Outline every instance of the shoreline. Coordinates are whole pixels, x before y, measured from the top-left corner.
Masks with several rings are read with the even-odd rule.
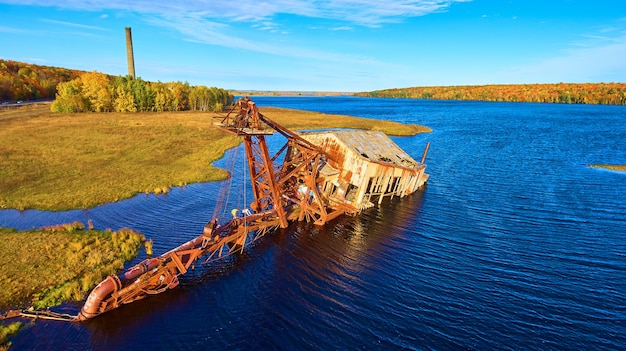
[[[589,167],[587,168],[596,169],[601,169],[619,172],[626,172],[626,165],[622,165],[616,164],[615,165],[609,164],[592,164],[587,166]]]

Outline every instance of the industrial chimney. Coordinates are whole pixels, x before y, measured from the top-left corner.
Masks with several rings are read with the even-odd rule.
[[[134,58],[133,51],[132,38],[131,29],[130,27],[126,27],[126,45],[127,53],[128,69],[128,73],[134,80],[135,76]]]

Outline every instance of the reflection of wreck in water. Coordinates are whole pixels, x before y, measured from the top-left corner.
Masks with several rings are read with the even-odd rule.
[[[109,276],[94,288],[77,316],[62,315],[48,311],[35,313],[23,311],[11,311],[5,317],[23,316],[78,321],[90,319],[120,306],[176,287],[179,283],[178,277],[189,271],[201,257],[206,264],[243,251],[245,247],[278,227],[286,228],[289,222],[297,220],[322,225],[343,214],[356,215],[363,209],[373,206],[372,200],[381,202],[384,197],[403,196],[413,193],[427,181],[424,162],[428,148],[428,144],[419,163],[396,145],[383,132],[369,131],[332,131],[317,133],[296,133],[263,116],[249,97],[239,100],[232,110],[215,125],[225,131],[243,138],[250,177],[253,199],[240,218],[234,210],[232,219],[220,222],[220,218],[214,217],[205,227],[201,235],[158,257],[146,259],[118,276]],[[288,141],[271,157],[265,138],[275,132],[281,133]],[[217,202],[215,214],[226,204],[221,195]]]

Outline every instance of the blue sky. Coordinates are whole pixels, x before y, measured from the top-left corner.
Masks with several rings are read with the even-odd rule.
[[[228,89],[318,91],[368,91],[393,87],[572,82],[626,82],[626,0],[326,0],[234,0],[188,0],[179,2],[170,0],[0,0],[0,58],[119,75],[127,74],[124,27],[132,27],[136,75],[148,81],[186,81],[193,85],[215,86]]]

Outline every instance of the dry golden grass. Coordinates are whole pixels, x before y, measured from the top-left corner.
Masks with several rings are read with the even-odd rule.
[[[152,192],[189,183],[225,178],[226,172],[211,166],[210,162],[222,157],[224,151],[238,144],[238,139],[211,127],[211,115],[204,113],[180,112],[176,113],[98,114],[54,114],[46,112],[32,116],[22,116],[7,118],[0,114],[0,164],[0,208],[59,210],[74,208],[86,208],[130,197],[139,192]]]
[[[80,301],[98,283],[109,274],[113,274],[123,268],[123,263],[135,257],[145,237],[128,229],[123,229],[117,232],[83,231],[77,224],[55,226],[40,230],[18,231],[11,229],[0,228],[0,310],[11,307],[31,304],[37,309],[53,306],[65,301],[72,300]]]
[[[12,110],[0,111],[0,201],[0,208],[59,210],[91,207],[128,198],[140,192],[166,193],[170,187],[226,178],[226,171],[213,167],[210,163],[222,157],[225,151],[237,145],[241,140],[212,126],[212,122],[216,121],[214,114],[193,111],[153,113],[104,113],[54,114],[49,111],[49,104]],[[409,135],[431,130],[424,127],[391,122],[278,108],[260,108],[262,114],[291,129],[352,128],[383,130],[390,135]]]

